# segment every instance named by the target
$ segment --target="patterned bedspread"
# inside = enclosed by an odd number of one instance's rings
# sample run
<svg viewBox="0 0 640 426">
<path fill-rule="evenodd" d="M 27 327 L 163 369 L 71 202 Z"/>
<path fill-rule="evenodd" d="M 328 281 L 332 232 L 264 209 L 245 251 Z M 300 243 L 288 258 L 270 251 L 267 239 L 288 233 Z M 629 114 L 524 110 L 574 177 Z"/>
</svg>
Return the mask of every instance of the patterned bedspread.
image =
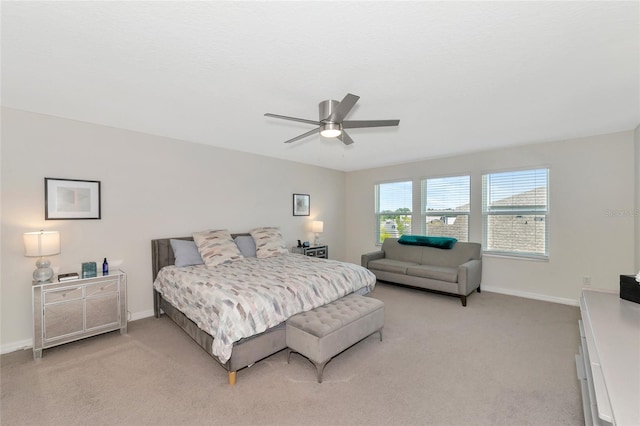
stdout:
<svg viewBox="0 0 640 426">
<path fill-rule="evenodd" d="M 332 260 L 318 259 L 298 254 L 289 254 L 264 259 L 248 258 L 210 268 L 201 265 L 185 267 L 167 266 L 160 271 L 153 287 L 168 301 L 198 325 L 203 330 L 214 337 L 212 351 L 223 363 L 230 359 L 233 343 L 243 338 L 253 336 L 281 323 L 293 315 L 331 302 L 358 290 L 371 291 L 376 283 L 375 275 L 361 266 Z"/>
</svg>

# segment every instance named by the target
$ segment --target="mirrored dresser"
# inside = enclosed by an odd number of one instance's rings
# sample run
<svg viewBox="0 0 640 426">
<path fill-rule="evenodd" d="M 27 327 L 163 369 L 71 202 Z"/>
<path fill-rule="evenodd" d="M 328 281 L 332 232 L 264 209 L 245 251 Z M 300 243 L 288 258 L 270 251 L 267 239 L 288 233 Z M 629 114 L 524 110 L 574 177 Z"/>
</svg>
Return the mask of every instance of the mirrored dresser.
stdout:
<svg viewBox="0 0 640 426">
<path fill-rule="evenodd" d="M 42 357 L 42 350 L 48 348 L 107 332 L 120 329 L 121 334 L 126 334 L 127 326 L 126 273 L 120 270 L 113 270 L 108 275 L 63 282 L 35 282 L 32 286 L 32 294 L 34 322 L 33 351 L 34 359 Z"/>
</svg>

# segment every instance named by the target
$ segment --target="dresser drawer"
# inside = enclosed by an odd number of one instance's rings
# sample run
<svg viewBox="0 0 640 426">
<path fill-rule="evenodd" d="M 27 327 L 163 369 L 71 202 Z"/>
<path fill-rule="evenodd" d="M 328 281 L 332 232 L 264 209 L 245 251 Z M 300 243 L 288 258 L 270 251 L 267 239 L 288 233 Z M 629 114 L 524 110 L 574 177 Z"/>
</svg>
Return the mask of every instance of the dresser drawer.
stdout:
<svg viewBox="0 0 640 426">
<path fill-rule="evenodd" d="M 117 280 L 111 280 L 109 281 L 104 281 L 96 283 L 86 285 L 86 297 L 99 296 L 105 294 L 114 293 L 118 291 L 118 284 Z"/>
<path fill-rule="evenodd" d="M 62 302 L 70 300 L 79 299 L 83 298 L 83 286 L 76 287 L 72 287 L 55 290 L 47 291 L 44 292 L 44 303 L 47 304 Z"/>
<path fill-rule="evenodd" d="M 315 256 L 318 257 L 325 257 L 326 255 L 326 249 L 319 249 L 315 251 Z"/>
</svg>

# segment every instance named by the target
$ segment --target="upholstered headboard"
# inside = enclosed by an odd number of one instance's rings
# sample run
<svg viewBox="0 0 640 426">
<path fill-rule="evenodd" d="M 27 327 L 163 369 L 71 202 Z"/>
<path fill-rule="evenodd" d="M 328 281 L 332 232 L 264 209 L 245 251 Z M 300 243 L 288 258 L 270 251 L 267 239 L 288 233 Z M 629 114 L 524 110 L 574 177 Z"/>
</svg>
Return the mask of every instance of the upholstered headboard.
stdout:
<svg viewBox="0 0 640 426">
<path fill-rule="evenodd" d="M 187 237 L 179 237 L 159 239 L 155 239 L 151 241 L 152 255 L 152 277 L 155 282 L 155 280 L 159 271 L 165 266 L 174 265 L 175 261 L 175 257 L 170 242 L 171 239 L 187 240 L 193 241 L 193 236 Z M 239 236 L 247 236 L 251 234 L 247 233 L 238 233 L 236 234 L 231 234 L 232 238 Z"/>
</svg>

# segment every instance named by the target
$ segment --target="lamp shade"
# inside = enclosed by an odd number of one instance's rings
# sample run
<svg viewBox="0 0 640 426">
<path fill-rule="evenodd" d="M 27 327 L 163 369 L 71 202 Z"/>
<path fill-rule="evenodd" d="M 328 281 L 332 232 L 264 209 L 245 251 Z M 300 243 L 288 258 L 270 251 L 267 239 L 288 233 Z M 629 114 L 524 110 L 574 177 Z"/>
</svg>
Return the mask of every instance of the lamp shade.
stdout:
<svg viewBox="0 0 640 426">
<path fill-rule="evenodd" d="M 316 233 L 320 233 L 323 232 L 323 221 L 313 221 L 312 224 L 312 232 Z"/>
<path fill-rule="evenodd" d="M 58 231 L 38 231 L 36 232 L 28 232 L 23 234 L 23 239 L 25 250 L 25 257 L 39 257 L 60 254 L 60 235 Z"/>
</svg>

